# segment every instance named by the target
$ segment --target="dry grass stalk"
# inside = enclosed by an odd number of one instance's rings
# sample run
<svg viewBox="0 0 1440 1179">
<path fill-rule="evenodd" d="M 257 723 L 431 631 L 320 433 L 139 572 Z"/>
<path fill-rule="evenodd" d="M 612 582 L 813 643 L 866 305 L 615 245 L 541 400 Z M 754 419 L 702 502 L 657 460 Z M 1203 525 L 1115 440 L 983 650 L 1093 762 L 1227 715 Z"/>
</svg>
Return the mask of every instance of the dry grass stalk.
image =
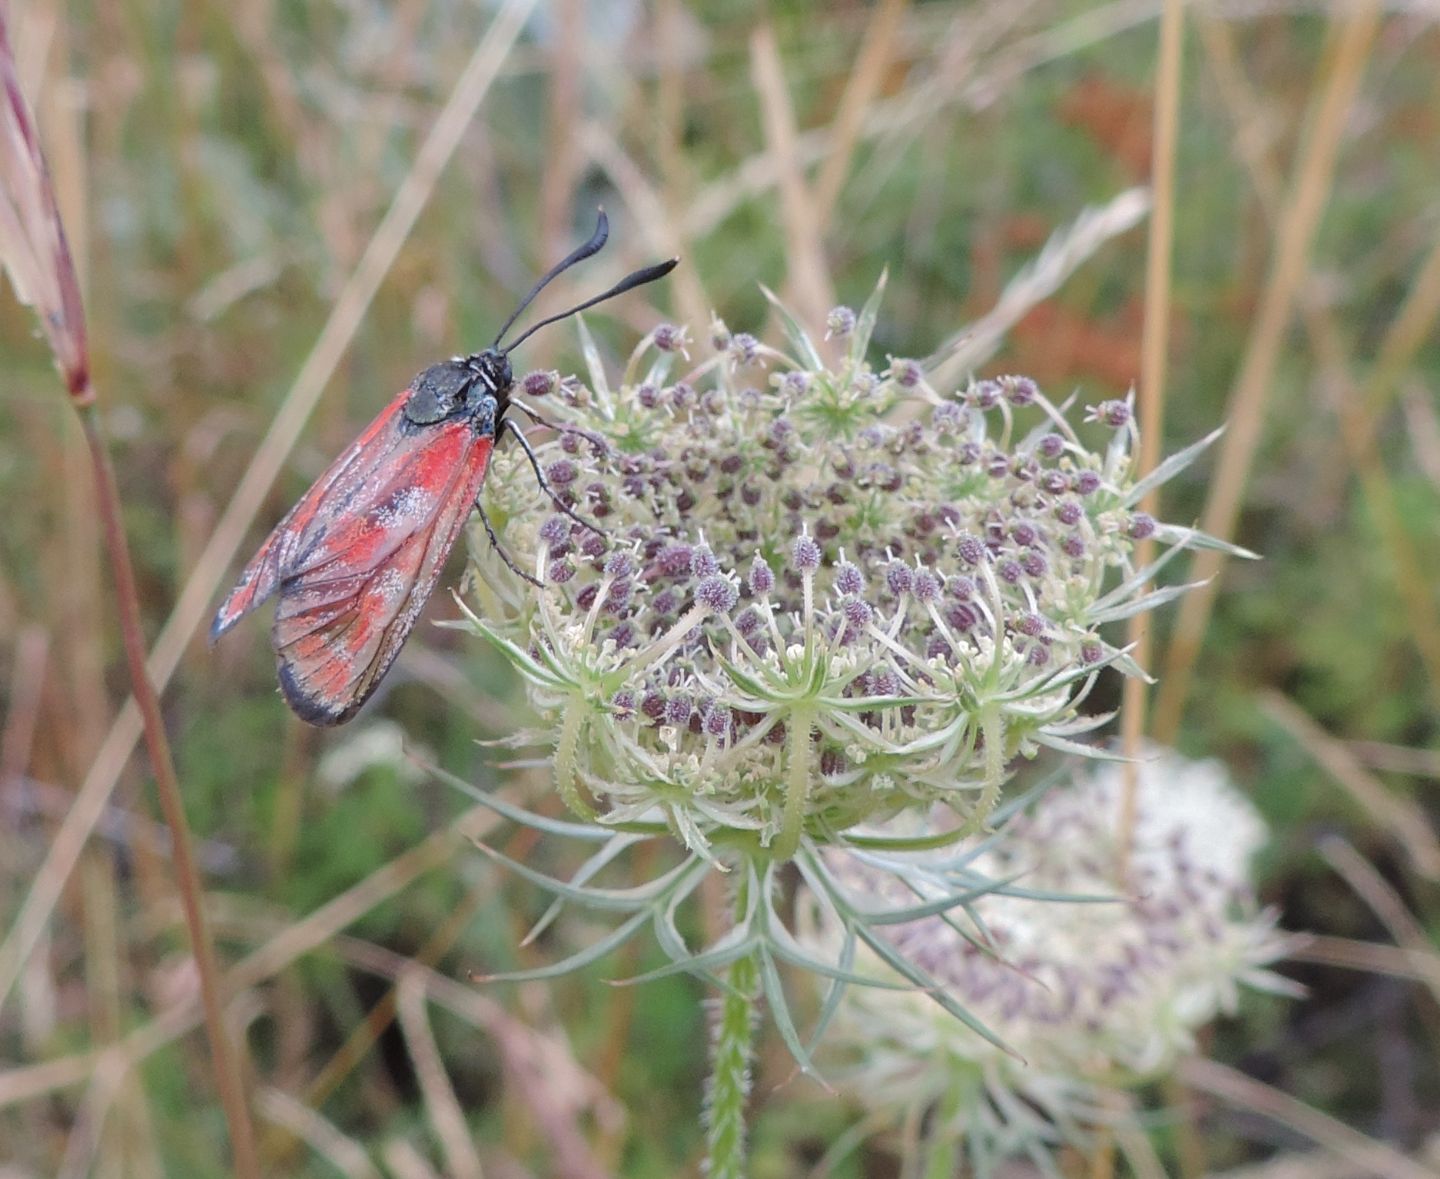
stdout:
<svg viewBox="0 0 1440 1179">
<path fill-rule="evenodd" d="M 1392 1148 L 1355 1130 L 1318 1110 L 1274 1088 L 1216 1061 L 1195 1057 L 1182 1062 L 1179 1073 L 1181 1080 L 1192 1089 L 1207 1094 L 1240 1111 L 1269 1119 L 1348 1161 L 1362 1173 L 1381 1179 L 1433 1179 L 1433 1170 Z"/>
<path fill-rule="evenodd" d="M 1278 240 L 1272 269 L 1255 318 L 1255 325 L 1234 387 L 1227 415 L 1228 426 L 1200 528 L 1224 541 L 1232 539 L 1263 424 L 1270 386 L 1298 293 L 1305 276 L 1315 232 L 1329 196 L 1346 119 L 1358 90 L 1380 25 L 1382 10 L 1377 0 L 1361 0 L 1335 14 L 1334 50 L 1326 64 L 1327 74 L 1297 166 L 1295 184 L 1278 224 Z M 1154 734 L 1164 744 L 1174 740 L 1216 594 L 1224 557 L 1217 552 L 1204 552 L 1195 558 L 1190 579 L 1208 583 L 1189 594 L 1181 605 L 1156 704 Z"/>
<path fill-rule="evenodd" d="M 1323 370 L 1335 388 L 1334 403 L 1340 422 L 1340 440 L 1395 570 L 1397 586 L 1410 623 L 1415 649 L 1424 664 L 1433 690 L 1440 700 L 1440 610 L 1431 592 L 1431 582 L 1402 519 L 1394 487 L 1377 442 L 1377 419 L 1399 376 L 1440 311 L 1440 248 L 1438 244 L 1421 268 L 1404 305 L 1382 340 L 1375 365 L 1363 386 L 1357 380 L 1343 351 L 1340 325 L 1318 299 L 1300 298 L 1300 314 Z M 1241 70 L 1229 25 L 1203 14 L 1198 21 L 1202 42 L 1233 121 L 1237 143 L 1269 223 L 1274 227 L 1284 215 L 1281 178 L 1262 129 L 1265 121 L 1255 96 Z"/>
<path fill-rule="evenodd" d="M 1285 729 L 1330 776 L 1345 789 L 1367 817 L 1403 848 L 1415 872 L 1430 882 L 1440 878 L 1440 842 L 1423 808 L 1410 799 L 1395 794 L 1363 767 L 1345 744 L 1325 731 L 1307 714 L 1287 698 L 1276 692 L 1267 692 L 1262 698 L 1262 706 L 1267 714 Z"/>
<path fill-rule="evenodd" d="M 426 1013 L 426 991 L 424 977 L 414 969 L 408 969 L 401 972 L 397 987 L 397 1004 L 399 1019 L 414 1068 L 428 1118 L 445 1155 L 446 1173 L 458 1179 L 483 1179 L 483 1168 L 470 1135 L 463 1110 L 451 1084 Z"/>
<path fill-rule="evenodd" d="M 1142 474 L 1153 470 L 1162 455 L 1165 383 L 1169 348 L 1176 160 L 1179 125 L 1183 30 L 1183 11 L 1180 0 L 1165 0 L 1160 27 L 1155 105 L 1153 115 L 1151 185 L 1152 204 L 1148 243 L 1138 412 L 1141 429 L 1138 468 Z M 1128 857 L 1136 821 L 1140 751 L 1146 723 L 1148 685 L 1138 677 L 1126 677 L 1122 691 L 1122 748 L 1131 761 L 1127 767 L 1118 830 L 1121 862 L 1117 866 L 1121 881 L 1128 875 Z M 1151 622 L 1138 614 L 1128 624 L 1127 639 L 1141 668 L 1150 666 Z M 1146 567 L 1154 557 L 1154 540 L 1143 540 L 1134 555 L 1137 567 Z M 1159 519 L 1159 487 L 1142 498 L 1140 509 Z"/>
<path fill-rule="evenodd" d="M 835 304 L 834 288 L 824 256 L 821 223 L 796 151 L 798 131 L 773 26 L 764 20 L 754 28 L 750 41 L 751 73 L 760 103 L 767 146 L 778 170 L 782 221 L 788 245 L 786 253 L 788 261 L 787 292 L 798 308 L 800 321 L 818 338 L 828 312 Z"/>
</svg>

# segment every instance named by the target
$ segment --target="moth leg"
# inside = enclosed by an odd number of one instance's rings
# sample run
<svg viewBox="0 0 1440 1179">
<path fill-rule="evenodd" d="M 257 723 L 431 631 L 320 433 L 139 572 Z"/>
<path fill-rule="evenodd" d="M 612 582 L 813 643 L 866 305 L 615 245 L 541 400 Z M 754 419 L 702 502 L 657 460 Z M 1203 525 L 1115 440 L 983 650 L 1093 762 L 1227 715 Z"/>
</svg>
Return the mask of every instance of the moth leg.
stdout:
<svg viewBox="0 0 1440 1179">
<path fill-rule="evenodd" d="M 538 588 L 544 588 L 543 584 L 532 575 L 519 567 L 499 540 L 495 531 L 482 505 L 477 498 L 475 505 L 490 542 L 496 553 L 509 568 L 513 572 L 526 581 Z"/>
<path fill-rule="evenodd" d="M 598 535 L 606 535 L 605 531 L 596 524 L 577 513 L 561 499 L 545 477 L 534 451 L 525 434 L 514 423 L 512 419 L 507 418 L 502 420 L 501 430 L 514 434 L 528 459 L 541 488 L 561 512 L 576 522 Z"/>
<path fill-rule="evenodd" d="M 608 449 L 608 445 L 601 435 L 570 423 L 558 422 L 541 415 L 529 406 L 516 400 L 510 403 L 512 407 L 521 410 L 536 424 L 560 433 L 567 433 L 583 438 L 593 446 L 599 453 L 604 454 Z"/>
</svg>

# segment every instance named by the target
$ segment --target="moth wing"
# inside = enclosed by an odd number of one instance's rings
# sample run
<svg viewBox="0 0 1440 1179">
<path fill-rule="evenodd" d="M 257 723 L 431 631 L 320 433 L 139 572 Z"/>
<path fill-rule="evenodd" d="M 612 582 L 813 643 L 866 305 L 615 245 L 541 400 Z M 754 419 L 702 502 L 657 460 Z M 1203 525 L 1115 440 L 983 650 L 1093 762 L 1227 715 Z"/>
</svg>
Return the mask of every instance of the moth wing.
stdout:
<svg viewBox="0 0 1440 1179">
<path fill-rule="evenodd" d="M 400 412 L 411 392 L 408 388 L 395 397 L 343 453 L 329 467 L 277 525 L 245 567 L 233 589 L 218 610 L 208 635 L 212 643 L 276 592 L 295 553 L 303 552 L 334 520 L 348 510 L 358 491 L 374 478 L 378 469 L 391 460 L 395 450 L 407 441 L 401 426 Z"/>
<path fill-rule="evenodd" d="M 272 635 L 282 690 L 294 712 L 312 724 L 333 725 L 347 721 L 367 700 L 393 662 L 430 595 L 481 488 L 493 447 L 493 437 L 475 434 L 468 422 L 459 421 L 428 428 L 413 436 L 413 448 L 391 465 L 384 480 L 371 480 L 362 504 L 351 501 L 344 518 L 315 539 L 283 576 Z"/>
</svg>

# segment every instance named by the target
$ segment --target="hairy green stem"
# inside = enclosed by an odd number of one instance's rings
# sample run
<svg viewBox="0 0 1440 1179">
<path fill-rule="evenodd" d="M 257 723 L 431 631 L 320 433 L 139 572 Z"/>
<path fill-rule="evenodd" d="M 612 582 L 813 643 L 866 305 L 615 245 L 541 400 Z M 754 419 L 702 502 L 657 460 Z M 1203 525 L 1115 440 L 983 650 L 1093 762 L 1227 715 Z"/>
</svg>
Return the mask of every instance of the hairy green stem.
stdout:
<svg viewBox="0 0 1440 1179">
<path fill-rule="evenodd" d="M 143 729 L 162 813 L 170 834 L 177 884 L 197 968 L 216 1083 L 230 1132 L 235 1175 L 240 1179 L 259 1179 L 260 1171 L 237 1051 L 224 1025 L 220 973 L 202 902 L 202 889 L 177 778 L 155 688 L 149 679 L 138 597 L 113 468 L 100 433 L 93 404 L 82 404 L 79 410 L 94 470 L 97 503 L 113 571 L 119 619 L 134 697 L 142 717 Z"/>
<path fill-rule="evenodd" d="M 814 707 L 809 704 L 800 704 L 792 709 L 789 718 L 789 743 L 786 790 L 781 830 L 775 844 L 773 854 L 778 860 L 790 860 L 796 854 L 803 829 L 804 811 L 810 788 L 813 754 L 811 736 L 814 725 Z"/>
<path fill-rule="evenodd" d="M 746 1111 L 750 1086 L 759 971 L 758 958 L 753 951 L 736 960 L 730 967 L 729 988 L 721 998 L 714 1037 L 708 1099 L 705 1112 L 707 1139 L 707 1163 L 705 1172 L 709 1179 L 744 1179 L 746 1172 Z M 738 921 L 745 916 L 748 890 L 744 881 L 736 890 L 735 913 Z M 736 871 L 748 872 L 748 864 Z"/>
</svg>

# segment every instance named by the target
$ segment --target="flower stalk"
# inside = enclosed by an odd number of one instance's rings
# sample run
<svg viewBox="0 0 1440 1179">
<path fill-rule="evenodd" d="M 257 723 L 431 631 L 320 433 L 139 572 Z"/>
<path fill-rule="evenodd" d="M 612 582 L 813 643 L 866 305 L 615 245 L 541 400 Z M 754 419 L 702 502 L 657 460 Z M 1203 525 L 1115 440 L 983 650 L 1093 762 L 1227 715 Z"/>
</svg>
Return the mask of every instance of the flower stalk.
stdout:
<svg viewBox="0 0 1440 1179">
<path fill-rule="evenodd" d="M 751 1087 L 754 1035 L 757 1022 L 757 992 L 760 984 L 758 955 L 752 951 L 736 959 L 730 966 L 726 988 L 720 999 L 713 1041 L 708 1101 L 705 1110 L 707 1145 L 706 1173 L 712 1179 L 746 1179 L 746 1110 Z M 738 924 L 744 921 L 747 912 L 746 873 L 743 868 L 736 889 L 735 912 Z"/>
</svg>

